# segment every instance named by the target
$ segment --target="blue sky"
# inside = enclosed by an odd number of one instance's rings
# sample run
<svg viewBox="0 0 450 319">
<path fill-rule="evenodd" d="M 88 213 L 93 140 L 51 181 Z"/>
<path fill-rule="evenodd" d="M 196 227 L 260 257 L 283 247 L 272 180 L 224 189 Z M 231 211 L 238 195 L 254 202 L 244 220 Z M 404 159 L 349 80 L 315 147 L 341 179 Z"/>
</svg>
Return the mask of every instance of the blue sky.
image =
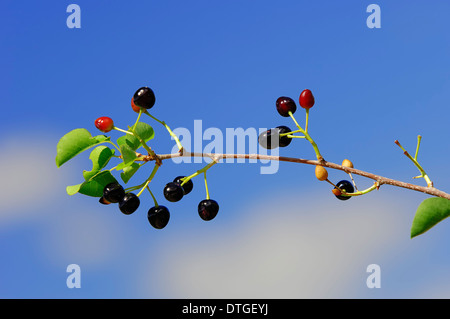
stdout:
<svg viewBox="0 0 450 319">
<path fill-rule="evenodd" d="M 68 1 L 18 1 L 6 0 L 0 3 L 0 97 L 2 102 L 0 162 L 5 170 L 1 188 L 0 229 L 0 298 L 186 298 L 193 297 L 342 298 L 450 298 L 449 256 L 446 244 L 450 238 L 450 224 L 446 220 L 427 233 L 411 240 L 408 233 L 415 210 L 426 195 L 388 186 L 362 197 L 340 202 L 331 195 L 329 185 L 316 181 L 311 166 L 283 163 L 275 175 L 260 175 L 260 164 L 218 164 L 207 173 L 211 196 L 220 203 L 220 213 L 213 222 L 202 222 L 197 215 L 197 203 L 205 197 L 202 178 L 194 179 L 194 192 L 178 203 L 169 203 L 162 197 L 162 187 L 176 176 L 191 174 L 203 164 L 177 164 L 167 161 L 151 185 L 161 205 L 167 205 L 172 213 L 170 223 L 162 232 L 150 228 L 145 215 L 153 202 L 148 194 L 141 196 L 141 208 L 131 216 L 123 216 L 117 208 L 99 205 L 96 199 L 79 195 L 67 196 L 65 186 L 82 182 L 82 170 L 92 167 L 86 152 L 57 170 L 54 161 L 58 139 L 73 128 L 85 128 L 98 135 L 93 121 L 100 116 L 110 116 L 122 129 L 134 122 L 136 116 L 129 104 L 134 91 L 141 86 L 151 86 L 158 100 L 151 113 L 174 128 L 194 129 L 194 120 L 202 120 L 203 128 L 264 128 L 294 124 L 276 113 L 274 100 L 283 95 L 296 99 L 302 90 L 309 87 L 317 99 L 310 116 L 310 132 L 327 161 L 339 163 L 345 158 L 351 159 L 357 168 L 400 180 L 424 184 L 424 180 L 410 180 L 419 173 L 393 142 L 396 138 L 413 153 L 418 133 L 423 136 L 419 160 L 439 189 L 450 191 L 450 173 L 445 158 L 449 158 L 450 38 L 447 25 L 450 3 L 443 1 L 376 1 L 381 9 L 381 29 L 369 29 L 366 25 L 368 2 L 360 1 L 137 1 L 76 1 L 81 9 L 81 29 L 68 29 L 66 23 Z M 146 121 L 156 129 L 151 145 L 159 153 L 169 153 L 174 143 L 158 123 Z M 289 147 L 279 150 L 281 155 L 314 159 L 311 146 L 297 139 Z M 380 264 L 382 273 L 382 288 L 369 290 L 365 284 L 367 264 Z M 81 289 L 66 288 L 66 266 L 79 263 L 82 273 Z M 149 175 L 150 166 L 129 181 L 138 184 Z M 341 172 L 329 171 L 331 181 L 348 178 Z M 303 110 L 299 108 L 297 119 L 304 121 Z M 371 182 L 358 178 L 362 188 Z"/>
</svg>

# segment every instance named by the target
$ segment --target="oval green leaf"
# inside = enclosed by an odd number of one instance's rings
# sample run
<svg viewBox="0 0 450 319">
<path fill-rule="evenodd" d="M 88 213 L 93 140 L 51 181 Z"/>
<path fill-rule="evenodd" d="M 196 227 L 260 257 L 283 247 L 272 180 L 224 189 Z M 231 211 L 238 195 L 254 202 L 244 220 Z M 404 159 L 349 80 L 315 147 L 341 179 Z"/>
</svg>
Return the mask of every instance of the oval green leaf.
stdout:
<svg viewBox="0 0 450 319">
<path fill-rule="evenodd" d="M 89 196 L 95 197 L 99 197 L 103 196 L 103 190 L 106 185 L 113 182 L 117 182 L 113 175 L 108 171 L 103 171 L 98 173 L 93 177 L 89 180 L 81 184 L 66 187 L 66 190 L 69 195 L 73 195 L 79 193 Z"/>
<path fill-rule="evenodd" d="M 140 165 L 136 163 L 132 163 L 131 165 L 124 168 L 123 167 L 123 172 L 121 173 L 121 177 L 124 183 L 128 183 L 129 179 L 135 174 L 140 167 Z"/>
<path fill-rule="evenodd" d="M 154 138 L 154 131 L 152 127 L 148 124 L 143 122 L 138 122 L 134 131 L 136 135 L 137 135 L 143 140 L 146 142 Z M 141 144 L 138 138 L 133 135 L 127 134 L 117 139 L 117 143 L 119 146 L 126 145 L 130 147 L 131 149 L 136 150 L 141 146 Z"/>
<path fill-rule="evenodd" d="M 57 154 L 55 159 L 57 167 L 59 167 L 80 153 L 98 144 L 108 141 L 110 138 L 103 135 L 93 137 L 86 129 L 80 128 L 71 131 L 64 135 L 59 141 L 57 145 Z"/>
<path fill-rule="evenodd" d="M 131 165 L 134 161 L 137 158 L 136 153 L 132 148 L 125 144 L 120 146 L 120 149 L 122 156 L 123 161 L 125 166 Z"/>
<path fill-rule="evenodd" d="M 108 163 L 114 154 L 114 150 L 113 150 L 106 146 L 100 145 L 102 146 L 97 146 L 91 153 L 89 157 L 93 164 L 93 167 L 91 171 L 86 171 L 86 169 L 83 173 L 85 180 L 89 180 L 91 178 L 104 168 Z"/>
<path fill-rule="evenodd" d="M 411 229 L 411 238 L 415 237 L 425 232 L 440 222 L 444 219 L 450 216 L 450 200 L 443 198 L 433 197 L 435 198 L 429 198 L 423 201 L 419 206 L 414 217 Z"/>
</svg>

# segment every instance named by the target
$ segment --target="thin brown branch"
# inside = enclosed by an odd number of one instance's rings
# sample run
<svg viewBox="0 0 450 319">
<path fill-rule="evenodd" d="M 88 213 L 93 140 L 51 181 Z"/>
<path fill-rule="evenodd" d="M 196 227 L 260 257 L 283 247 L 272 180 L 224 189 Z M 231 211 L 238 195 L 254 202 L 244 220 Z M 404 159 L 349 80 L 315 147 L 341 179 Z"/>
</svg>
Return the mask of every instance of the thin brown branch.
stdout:
<svg viewBox="0 0 450 319">
<path fill-rule="evenodd" d="M 287 157 L 256 154 L 230 154 L 208 153 L 193 153 L 185 151 L 183 153 L 163 154 L 157 156 L 161 161 L 173 158 L 182 157 L 203 157 L 223 159 L 231 158 L 238 159 L 272 160 L 284 162 L 288 162 L 312 165 L 319 165 L 338 170 L 362 176 L 377 181 L 379 186 L 384 185 L 390 185 L 420 192 L 433 196 L 445 198 L 450 200 L 450 194 L 444 192 L 434 187 L 421 186 L 396 180 L 353 168 L 345 167 L 331 162 L 298 158 Z M 153 158 L 144 158 L 143 161 L 150 161 L 155 159 Z"/>
</svg>

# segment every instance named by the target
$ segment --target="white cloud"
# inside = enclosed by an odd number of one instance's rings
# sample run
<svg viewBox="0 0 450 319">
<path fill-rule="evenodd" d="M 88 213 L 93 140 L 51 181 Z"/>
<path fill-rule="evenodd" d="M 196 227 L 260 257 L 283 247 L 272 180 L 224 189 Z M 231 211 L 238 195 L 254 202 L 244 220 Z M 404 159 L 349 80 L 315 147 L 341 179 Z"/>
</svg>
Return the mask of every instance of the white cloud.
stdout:
<svg viewBox="0 0 450 319">
<path fill-rule="evenodd" d="M 49 202 L 55 197 L 56 189 L 64 187 L 62 182 L 67 174 L 57 170 L 54 158 L 56 150 L 56 145 L 39 145 L 31 143 L 24 145 L 25 138 L 14 139 L 6 140 L 7 144 L 2 144 L 2 151 L 0 157 L 0 167 L 2 168 L 0 188 L 0 225 L 8 222 L 17 221 L 23 221 L 43 212 L 37 208 Z M 36 140 L 47 140 L 49 137 L 35 136 Z"/>
<path fill-rule="evenodd" d="M 408 233 L 404 236 L 398 235 L 398 226 L 405 222 L 398 214 L 398 207 L 393 201 L 385 202 L 368 199 L 358 199 L 351 202 L 333 204 L 326 200 L 310 197 L 306 204 L 293 206 L 292 199 L 297 197 L 292 193 L 290 199 L 256 204 L 251 204 L 240 212 L 244 218 L 235 222 L 242 224 L 238 229 L 230 225 L 220 228 L 213 227 L 212 231 L 200 231 L 194 236 L 186 234 L 185 239 L 169 245 L 171 249 L 159 256 L 158 280 L 160 286 L 165 287 L 161 294 L 176 298 L 326 298 L 355 297 L 355 291 L 366 287 L 366 265 L 385 261 L 386 255 L 409 242 Z M 155 275 L 146 273 L 144 269 L 139 274 L 139 280 L 149 287 L 155 284 Z M 147 262 L 153 266 L 156 260 L 152 259 Z M 149 269 L 144 262 L 142 267 Z"/>
</svg>

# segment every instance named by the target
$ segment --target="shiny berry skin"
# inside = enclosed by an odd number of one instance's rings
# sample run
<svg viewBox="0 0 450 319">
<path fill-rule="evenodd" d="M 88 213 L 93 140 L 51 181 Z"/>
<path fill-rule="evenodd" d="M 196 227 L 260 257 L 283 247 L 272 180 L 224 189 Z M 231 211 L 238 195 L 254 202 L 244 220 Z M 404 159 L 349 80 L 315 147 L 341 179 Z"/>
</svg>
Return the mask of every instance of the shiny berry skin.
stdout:
<svg viewBox="0 0 450 319">
<path fill-rule="evenodd" d="M 276 108 L 279 114 L 284 117 L 289 117 L 289 110 L 293 114 L 294 114 L 297 108 L 296 103 L 292 99 L 288 97 L 282 96 L 283 97 L 279 97 L 276 101 Z"/>
<path fill-rule="evenodd" d="M 291 129 L 286 126 L 277 126 L 279 127 L 262 132 L 259 136 L 258 141 L 260 145 L 264 148 L 269 149 L 273 149 L 279 146 L 281 147 L 285 147 L 289 145 L 292 139 L 286 136 L 280 137 L 280 134 L 291 132 Z M 277 136 L 278 138 L 278 143 L 274 143 L 272 146 L 272 142 L 277 142 L 276 141 Z M 273 141 L 272 140 L 272 139 L 276 139 Z"/>
<path fill-rule="evenodd" d="M 127 193 L 122 199 L 119 203 L 119 208 L 123 214 L 129 215 L 135 212 L 138 208 L 140 204 L 140 200 L 138 196 L 133 193 Z"/>
<path fill-rule="evenodd" d="M 99 204 L 100 203 L 104 205 L 108 205 L 112 203 L 108 201 L 102 196 L 99 200 Z"/>
<path fill-rule="evenodd" d="M 285 147 L 289 145 L 293 139 L 286 136 L 281 136 L 283 137 L 279 137 L 279 146 L 281 147 Z M 275 128 L 278 129 L 278 133 L 279 135 L 293 131 L 289 127 L 285 126 L 279 126 Z"/>
<path fill-rule="evenodd" d="M 299 100 L 299 102 L 301 107 L 307 109 L 308 109 L 314 106 L 315 101 L 314 97 L 312 93 L 309 89 L 305 89 L 305 91 L 304 89 L 300 95 Z"/>
<path fill-rule="evenodd" d="M 207 221 L 211 220 L 215 218 L 219 210 L 219 206 L 217 202 L 215 200 L 209 199 L 205 199 L 200 202 L 198 206 L 198 211 L 199 215 L 203 220 Z"/>
<path fill-rule="evenodd" d="M 153 90 L 147 87 L 140 87 L 135 93 L 133 97 L 133 102 L 137 107 L 141 107 L 147 109 L 149 109 L 153 107 L 155 103 L 156 99 Z"/>
<path fill-rule="evenodd" d="M 179 184 L 174 182 L 171 182 L 167 184 L 166 185 L 163 192 L 166 199 L 171 202 L 176 202 L 182 199 L 182 198 L 184 194 L 183 188 Z"/>
<path fill-rule="evenodd" d="M 259 135 L 258 140 L 259 144 L 264 148 L 267 149 L 271 149 L 276 148 L 275 145 L 272 148 L 271 137 L 273 133 L 274 135 L 274 131 L 273 129 L 269 129 L 269 130 L 263 132 Z"/>
<path fill-rule="evenodd" d="M 193 188 L 193 183 L 191 178 L 190 180 L 183 185 L 182 186 L 184 192 L 184 196 L 185 195 L 189 194 L 192 190 Z M 181 185 L 183 181 L 180 179 L 187 177 L 185 176 L 177 176 L 173 181 L 173 182 L 178 184 Z"/>
<path fill-rule="evenodd" d="M 354 192 L 354 188 L 351 182 L 350 182 L 346 180 L 341 180 L 335 185 L 340 189 L 344 190 L 348 193 L 352 193 Z M 343 200 L 347 200 L 351 198 L 351 196 L 335 195 L 338 199 Z"/>
<path fill-rule="evenodd" d="M 122 186 L 116 182 L 114 182 L 105 186 L 103 192 L 103 199 L 110 203 L 117 203 L 122 200 L 122 198 L 125 196 L 125 192 Z"/>
<path fill-rule="evenodd" d="M 158 207 L 153 207 L 149 209 L 147 217 L 149 222 L 153 227 L 157 229 L 161 229 L 165 227 L 168 223 L 170 218 L 170 213 L 167 207 L 159 205 Z"/>
<path fill-rule="evenodd" d="M 105 117 L 101 117 L 95 120 L 95 124 L 96 128 L 105 133 L 106 133 L 112 130 L 114 126 L 114 123 L 112 119 L 108 117 L 104 116 Z"/>
</svg>

